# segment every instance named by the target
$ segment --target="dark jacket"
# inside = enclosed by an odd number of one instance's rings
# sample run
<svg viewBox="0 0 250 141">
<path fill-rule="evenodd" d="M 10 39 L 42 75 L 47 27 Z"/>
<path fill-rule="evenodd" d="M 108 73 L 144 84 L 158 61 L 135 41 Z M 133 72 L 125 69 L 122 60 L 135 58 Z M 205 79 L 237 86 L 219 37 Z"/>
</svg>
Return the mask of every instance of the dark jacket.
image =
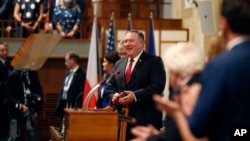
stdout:
<svg viewBox="0 0 250 141">
<path fill-rule="evenodd" d="M 67 94 L 67 102 L 70 107 L 78 107 L 78 108 L 82 106 L 82 95 L 81 95 L 84 89 L 84 85 L 85 81 L 86 73 L 79 67 L 76 72 L 75 72 L 69 88 Z M 64 81 L 63 81 L 62 87 L 58 100 L 56 107 L 56 113 L 55 111 L 56 116 L 62 118 L 64 114 L 64 110 L 65 106 L 63 106 L 62 99 L 63 89 L 64 85 Z M 64 80 L 67 77 L 67 73 L 66 72 Z M 78 105 L 75 105 L 76 104 Z"/>
<path fill-rule="evenodd" d="M 166 116 L 166 118 L 164 122 L 164 126 L 166 131 L 158 135 L 154 135 L 149 137 L 147 140 L 148 141 L 182 141 L 182 139 L 180 135 L 179 130 L 176 124 L 173 118 L 169 116 Z M 190 86 L 195 83 L 200 83 L 201 81 L 201 73 L 196 73 L 186 84 Z M 181 91 L 177 90 L 170 89 L 169 99 L 172 100 L 174 95 L 179 93 Z"/>
<path fill-rule="evenodd" d="M 25 104 L 25 100 L 24 87 L 25 87 L 23 82 L 24 82 L 22 75 L 22 70 L 13 70 L 9 75 L 7 82 L 6 94 L 8 101 L 10 113 L 11 118 L 15 118 L 19 117 L 22 112 L 20 111 L 19 110 L 17 106 L 18 103 Z M 28 75 L 30 80 L 29 88 L 31 93 L 30 96 L 34 94 L 42 98 L 43 98 L 43 94 L 42 87 L 41 87 L 38 75 L 39 74 L 35 71 L 28 71 Z M 28 102 L 27 106 L 29 107 L 29 110 L 33 110 L 33 112 L 39 112 L 40 108 L 41 110 L 41 104 L 39 108 L 34 108 L 34 106 L 33 104 L 32 106 L 30 102 L 28 98 Z"/>
<path fill-rule="evenodd" d="M 146 125 L 151 124 L 159 130 L 162 126 L 162 112 L 157 110 L 153 101 L 152 96 L 154 94 L 162 94 L 165 86 L 166 79 L 166 75 L 163 63 L 161 57 L 151 55 L 145 52 L 143 52 L 139 58 L 131 74 L 130 80 L 127 85 L 125 82 L 125 71 L 128 59 L 126 58 L 119 60 L 116 64 L 114 68 L 114 72 L 119 72 L 119 74 L 111 79 L 107 88 L 107 92 L 112 96 L 113 94 L 117 92 L 119 93 L 125 90 L 129 90 L 134 92 L 137 101 L 132 103 L 128 105 L 129 111 L 129 116 L 135 117 L 137 121 L 137 125 Z M 129 130 L 133 126 L 128 125 L 127 131 L 127 135 L 128 139 L 133 138 Z"/>
</svg>

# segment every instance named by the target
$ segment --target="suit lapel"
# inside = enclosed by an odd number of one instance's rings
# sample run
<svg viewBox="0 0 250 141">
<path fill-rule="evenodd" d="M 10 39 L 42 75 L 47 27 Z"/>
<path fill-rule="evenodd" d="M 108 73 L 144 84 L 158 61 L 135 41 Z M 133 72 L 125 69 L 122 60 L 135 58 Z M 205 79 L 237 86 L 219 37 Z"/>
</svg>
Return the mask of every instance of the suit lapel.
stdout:
<svg viewBox="0 0 250 141">
<path fill-rule="evenodd" d="M 138 70 L 139 70 L 142 65 L 144 61 L 146 56 L 145 52 L 143 52 L 136 63 L 134 69 L 132 71 L 130 80 L 128 84 L 128 85 L 132 84 L 134 84 L 130 82 L 135 82 L 134 79 L 136 79 L 136 75 L 138 74 L 136 74 Z"/>
</svg>

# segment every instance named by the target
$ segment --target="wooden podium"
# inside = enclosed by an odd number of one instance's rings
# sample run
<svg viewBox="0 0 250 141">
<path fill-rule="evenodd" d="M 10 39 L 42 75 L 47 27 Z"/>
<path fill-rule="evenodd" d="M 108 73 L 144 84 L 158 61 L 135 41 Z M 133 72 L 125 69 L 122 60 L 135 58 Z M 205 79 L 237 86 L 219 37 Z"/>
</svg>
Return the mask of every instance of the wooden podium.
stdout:
<svg viewBox="0 0 250 141">
<path fill-rule="evenodd" d="M 65 141 L 106 141 L 117 141 L 118 137 L 118 115 L 116 112 L 110 111 L 104 111 L 100 110 L 96 111 L 84 111 L 81 109 L 77 110 L 71 109 L 65 109 Z"/>
</svg>

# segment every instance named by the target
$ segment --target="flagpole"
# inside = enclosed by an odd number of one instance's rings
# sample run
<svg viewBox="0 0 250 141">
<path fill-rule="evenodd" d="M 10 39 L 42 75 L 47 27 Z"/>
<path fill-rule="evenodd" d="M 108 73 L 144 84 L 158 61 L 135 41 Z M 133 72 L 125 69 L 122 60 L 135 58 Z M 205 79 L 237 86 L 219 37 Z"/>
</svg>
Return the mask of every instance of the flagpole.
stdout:
<svg viewBox="0 0 250 141">
<path fill-rule="evenodd" d="M 116 36 L 114 35 L 116 35 L 115 31 L 116 27 L 115 22 L 115 14 L 116 13 L 112 12 L 113 22 L 113 32 L 114 36 L 113 34 L 114 38 L 114 52 L 116 49 Z"/>
<path fill-rule="evenodd" d="M 153 16 L 153 12 L 150 12 L 149 21 L 149 31 L 148 42 L 148 46 L 147 50 L 149 54 L 151 54 L 155 55 L 156 53 L 155 48 L 154 33 L 154 27 Z"/>
<path fill-rule="evenodd" d="M 128 31 L 132 29 L 133 29 L 132 22 L 131 13 L 128 13 L 128 20 L 127 18 L 128 22 L 128 26 L 127 29 Z"/>
</svg>

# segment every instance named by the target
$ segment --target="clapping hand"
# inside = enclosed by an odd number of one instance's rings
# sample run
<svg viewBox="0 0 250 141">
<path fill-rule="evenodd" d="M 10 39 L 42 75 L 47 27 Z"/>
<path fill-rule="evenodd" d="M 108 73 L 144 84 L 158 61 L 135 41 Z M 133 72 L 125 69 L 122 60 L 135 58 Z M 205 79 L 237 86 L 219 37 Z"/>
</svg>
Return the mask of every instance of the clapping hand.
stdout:
<svg viewBox="0 0 250 141">
<path fill-rule="evenodd" d="M 131 129 L 131 133 L 137 138 L 135 138 L 129 141 L 146 141 L 148 137 L 154 135 L 158 135 L 160 132 L 155 128 L 151 125 L 147 125 L 149 126 L 137 126 Z"/>
</svg>

